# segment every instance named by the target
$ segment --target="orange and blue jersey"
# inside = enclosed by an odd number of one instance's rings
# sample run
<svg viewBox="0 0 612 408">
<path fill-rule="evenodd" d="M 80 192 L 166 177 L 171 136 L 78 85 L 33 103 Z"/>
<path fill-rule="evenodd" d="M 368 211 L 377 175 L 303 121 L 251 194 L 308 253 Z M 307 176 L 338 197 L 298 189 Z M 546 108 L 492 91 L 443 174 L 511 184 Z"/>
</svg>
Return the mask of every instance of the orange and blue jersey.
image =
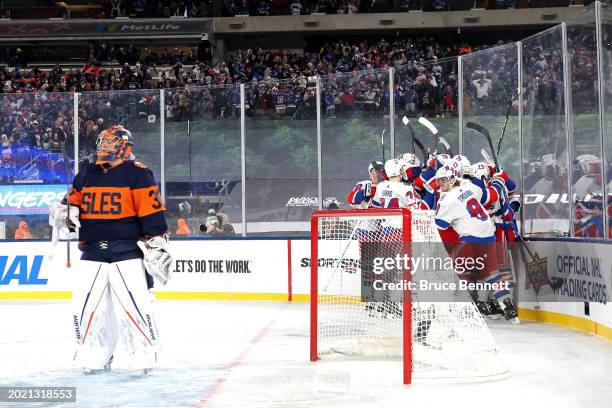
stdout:
<svg viewBox="0 0 612 408">
<path fill-rule="evenodd" d="M 86 164 L 75 177 L 70 193 L 70 203 L 81 208 L 79 217 L 81 225 L 79 236 L 80 241 L 91 243 L 103 241 L 114 241 L 131 240 L 135 242 L 142 237 L 156 236 L 166 233 L 165 208 L 161 200 L 156 182 L 151 171 L 140 163 L 132 161 L 126 161 L 116 167 L 106 169 L 102 166 L 94 164 Z"/>
</svg>

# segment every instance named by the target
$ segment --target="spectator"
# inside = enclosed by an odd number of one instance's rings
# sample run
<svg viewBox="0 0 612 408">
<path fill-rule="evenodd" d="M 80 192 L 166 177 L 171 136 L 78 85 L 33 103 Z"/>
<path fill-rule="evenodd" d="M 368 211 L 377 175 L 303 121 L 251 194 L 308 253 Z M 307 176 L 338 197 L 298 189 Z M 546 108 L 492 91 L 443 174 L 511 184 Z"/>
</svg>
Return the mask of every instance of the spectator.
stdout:
<svg viewBox="0 0 612 408">
<path fill-rule="evenodd" d="M 191 235 L 192 231 L 189 227 L 187 223 L 184 218 L 179 218 L 177 222 L 178 226 L 176 233 L 178 235 Z"/>
<path fill-rule="evenodd" d="M 29 225 L 27 221 L 23 220 L 19 222 L 19 225 L 15 231 L 14 238 L 14 239 L 18 240 L 25 239 L 32 239 L 32 234 L 29 228 Z"/>
<path fill-rule="evenodd" d="M 219 219 L 214 209 L 210 209 L 208 212 L 208 216 L 206 219 L 206 223 L 200 227 L 201 231 L 208 235 L 218 236 L 219 235 L 223 235 L 224 233 L 222 226 L 222 219 Z"/>
</svg>

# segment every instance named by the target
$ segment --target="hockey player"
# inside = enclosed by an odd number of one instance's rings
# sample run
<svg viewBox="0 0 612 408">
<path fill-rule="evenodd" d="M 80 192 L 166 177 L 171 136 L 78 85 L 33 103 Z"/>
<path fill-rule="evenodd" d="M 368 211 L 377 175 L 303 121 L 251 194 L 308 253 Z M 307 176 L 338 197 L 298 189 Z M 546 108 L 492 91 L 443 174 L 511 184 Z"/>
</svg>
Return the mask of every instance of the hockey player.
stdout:
<svg viewBox="0 0 612 408">
<path fill-rule="evenodd" d="M 507 243 L 516 241 L 518 233 L 515 218 L 515 207 L 509 198 L 516 186 L 503 169 L 498 174 L 490 163 L 480 162 L 470 166 L 470 179 L 475 184 L 485 186 L 485 192 L 490 198 L 482 204 L 488 209 L 495 226 L 495 234 L 497 245 L 497 256 L 499 271 L 504 281 L 508 281 L 514 287 L 514 278 L 512 272 L 512 261 L 509 252 Z M 484 309 L 484 314 L 488 317 L 494 317 L 500 314 L 504 314 L 496 299 L 491 299 L 487 304 L 487 309 Z"/>
<path fill-rule="evenodd" d="M 378 184 L 374 195 L 370 203 L 370 207 L 381 208 L 418 208 L 419 204 L 420 198 L 412 186 L 401 182 L 401 166 L 396 159 L 386 160 L 384 170 L 388 180 Z"/>
<path fill-rule="evenodd" d="M 371 199 L 375 193 L 377 184 L 386 179 L 386 176 L 384 170 L 384 164 L 378 161 L 374 161 L 369 164 L 368 171 L 370 180 L 364 180 L 357 183 L 352 191 L 347 195 L 347 203 L 354 207 L 365 208 L 368 206 Z"/>
<path fill-rule="evenodd" d="M 422 170 L 420 161 L 416 155 L 412 153 L 405 153 L 397 157 L 397 162 L 400 166 L 401 180 L 402 181 L 409 184 L 413 184 L 420 175 Z"/>
<path fill-rule="evenodd" d="M 454 245 L 452 257 L 459 257 L 482 258 L 483 266 L 478 272 L 475 280 L 493 284 L 501 281 L 501 277 L 498 273 L 495 246 L 495 230 L 490 217 L 481 202 L 482 190 L 469 180 L 459 178 L 458 173 L 450 166 L 446 165 L 438 170 L 435 175 L 440 191 L 440 197 L 437 207 L 435 221 L 440 233 L 443 242 L 454 241 L 458 236 L 459 245 Z M 505 318 L 514 322 L 518 322 L 517 312 L 509 296 L 510 292 L 505 289 L 495 290 L 494 295 L 504 310 Z M 462 274 L 461 278 L 474 280 L 472 276 Z"/>
<path fill-rule="evenodd" d="M 134 161 L 130 131 L 120 126 L 114 126 L 101 132 L 97 139 L 96 162 L 85 165 L 75 177 L 67 197 L 50 209 L 49 222 L 53 227 L 67 230 L 67 223 L 79 228 L 79 248 L 82 252 L 73 293 L 73 326 L 77 344 L 75 361 L 87 373 L 109 368 L 120 336 L 130 358 L 128 367 L 145 371 L 155 366 L 159 339 L 152 308 L 153 297 L 148 288 L 145 269 L 163 285 L 168 280 L 172 259 L 168 251 L 164 205 L 160 199 L 157 185 L 151 171 L 141 163 Z"/>
</svg>

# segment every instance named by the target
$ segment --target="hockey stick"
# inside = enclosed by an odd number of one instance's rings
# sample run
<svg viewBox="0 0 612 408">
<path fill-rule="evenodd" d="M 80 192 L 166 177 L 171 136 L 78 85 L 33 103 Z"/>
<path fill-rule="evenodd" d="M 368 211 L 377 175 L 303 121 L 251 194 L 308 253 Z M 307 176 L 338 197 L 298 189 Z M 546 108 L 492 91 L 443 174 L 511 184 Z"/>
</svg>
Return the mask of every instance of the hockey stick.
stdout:
<svg viewBox="0 0 612 408">
<path fill-rule="evenodd" d="M 429 155 L 426 150 L 423 144 L 415 135 L 414 130 L 409 120 L 405 115 L 402 120 L 402 121 L 406 127 L 408 127 L 411 137 L 412 140 L 413 154 L 415 153 L 415 145 L 418 146 L 421 151 L 423 156 L 423 160 L 426 161 L 429 157 L 428 158 Z"/>
<path fill-rule="evenodd" d="M 442 145 L 446 150 L 447 154 L 449 154 L 452 158 L 454 155 L 452 152 L 450 145 L 445 138 L 444 138 L 440 136 L 438 139 L 438 143 Z"/>
<path fill-rule="evenodd" d="M 66 267 L 71 269 L 71 261 L 70 252 L 71 238 L 70 233 L 74 230 L 74 226 L 70 220 L 70 209 L 71 205 L 70 201 L 72 188 L 72 185 L 69 181 L 68 190 L 66 195 L 67 203 L 67 210 L 65 223 L 68 230 L 66 242 Z M 69 177 L 69 163 L 68 156 L 66 150 L 66 142 L 64 140 L 63 154 L 66 174 L 67 180 Z M 57 233 L 59 234 L 59 230 Z"/>
<path fill-rule="evenodd" d="M 495 167 L 497 173 L 500 169 L 491 138 L 490 134 L 488 130 L 482 126 L 476 123 L 472 122 L 466 123 L 466 127 L 479 133 L 485 136 L 487 140 L 494 161 Z"/>
<path fill-rule="evenodd" d="M 385 163 L 384 146 L 384 133 L 385 135 L 386 128 L 384 128 L 381 134 L 380 145 L 381 143 L 382 160 L 383 164 Z"/>
<path fill-rule="evenodd" d="M 410 134 L 411 140 L 412 152 L 414 155 L 415 151 L 415 134 L 411 124 L 407 116 L 403 116 L 402 121 L 404 125 L 408 128 Z"/>
<path fill-rule="evenodd" d="M 433 124 L 433 123 L 424 117 L 420 116 L 418 120 L 419 123 L 427 128 L 431 133 L 434 141 L 433 146 L 434 144 L 434 149 L 436 149 L 439 142 L 438 130 L 437 129 Z"/>
<path fill-rule="evenodd" d="M 520 95 L 520 92 L 517 93 L 509 98 L 508 106 L 506 114 L 505 119 L 500 138 L 498 142 L 496 154 L 499 155 L 501 146 L 505 132 L 507 124 L 509 119 L 509 115 L 511 110 L 513 101 Z"/>
</svg>

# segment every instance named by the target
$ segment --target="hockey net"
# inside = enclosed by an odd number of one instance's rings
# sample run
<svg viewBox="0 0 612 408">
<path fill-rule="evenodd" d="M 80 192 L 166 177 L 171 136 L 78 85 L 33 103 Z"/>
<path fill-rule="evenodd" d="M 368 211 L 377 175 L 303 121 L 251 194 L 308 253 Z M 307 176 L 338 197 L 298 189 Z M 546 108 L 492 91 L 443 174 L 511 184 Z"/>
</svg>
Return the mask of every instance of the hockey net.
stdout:
<svg viewBox="0 0 612 408">
<path fill-rule="evenodd" d="M 435 302 L 419 293 L 418 289 L 400 291 L 400 296 L 393 297 L 386 293 L 379 293 L 374 297 L 369 296 L 373 279 L 382 279 L 396 282 L 414 278 L 406 267 L 381 275 L 375 275 L 370 268 L 373 258 L 410 254 L 415 244 L 419 242 L 419 251 L 424 246 L 432 256 L 448 257 L 436 228 L 432 211 L 399 209 L 395 210 L 347 210 L 314 212 L 311 224 L 311 359 L 315 361 L 322 356 L 337 354 L 371 357 L 402 358 L 404 366 L 404 383 L 411 383 L 413 379 L 430 379 L 450 381 L 480 381 L 504 376 L 508 371 L 489 329 L 466 291 L 437 291 Z M 458 275 L 453 270 L 440 269 L 427 272 L 429 281 L 458 283 Z"/>
</svg>

